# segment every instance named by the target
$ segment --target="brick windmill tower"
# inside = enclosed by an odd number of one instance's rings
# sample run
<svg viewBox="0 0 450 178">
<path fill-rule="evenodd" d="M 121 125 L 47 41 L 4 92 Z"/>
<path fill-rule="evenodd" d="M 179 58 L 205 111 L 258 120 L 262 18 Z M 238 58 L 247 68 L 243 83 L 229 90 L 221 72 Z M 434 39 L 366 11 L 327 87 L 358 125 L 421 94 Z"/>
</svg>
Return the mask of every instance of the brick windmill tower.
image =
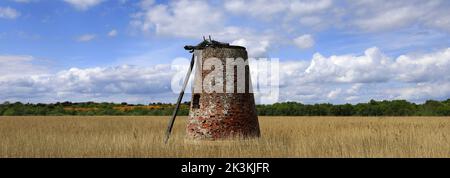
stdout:
<svg viewBox="0 0 450 178">
<path fill-rule="evenodd" d="M 235 46 L 215 41 L 210 38 L 195 46 L 186 46 L 185 49 L 193 53 L 191 64 L 189 69 L 173 115 L 168 127 L 166 134 L 166 143 L 171 132 L 176 115 L 192 70 L 195 64 L 195 74 L 193 84 L 193 90 L 189 116 L 186 128 L 187 138 L 194 140 L 220 140 L 234 138 L 244 138 L 259 137 L 260 133 L 259 124 L 255 105 L 255 101 L 250 78 L 250 73 L 248 65 L 248 57 L 246 48 L 239 46 Z"/>
</svg>

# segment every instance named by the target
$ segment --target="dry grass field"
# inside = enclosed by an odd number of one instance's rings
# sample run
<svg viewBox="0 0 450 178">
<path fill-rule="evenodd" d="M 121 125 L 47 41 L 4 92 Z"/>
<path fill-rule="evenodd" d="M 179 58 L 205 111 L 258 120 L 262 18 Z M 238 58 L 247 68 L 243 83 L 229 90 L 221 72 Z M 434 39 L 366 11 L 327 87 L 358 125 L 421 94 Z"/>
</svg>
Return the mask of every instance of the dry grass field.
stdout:
<svg viewBox="0 0 450 178">
<path fill-rule="evenodd" d="M 169 144 L 163 144 L 163 137 L 168 117 L 106 117 L 0 117 L 0 157 L 147 157 L 294 157 L 450 157 L 450 118 L 418 117 L 275 117 L 260 117 L 262 138 L 243 141 L 228 141 L 195 143 L 184 139 L 184 124 L 186 117 L 178 118 Z"/>
</svg>

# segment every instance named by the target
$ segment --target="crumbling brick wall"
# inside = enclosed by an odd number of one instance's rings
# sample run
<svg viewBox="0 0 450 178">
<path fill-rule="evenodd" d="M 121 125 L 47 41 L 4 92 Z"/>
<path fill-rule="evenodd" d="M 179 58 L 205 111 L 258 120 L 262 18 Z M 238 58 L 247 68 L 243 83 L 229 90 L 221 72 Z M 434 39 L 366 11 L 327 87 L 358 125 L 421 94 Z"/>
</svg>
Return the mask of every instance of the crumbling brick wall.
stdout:
<svg viewBox="0 0 450 178">
<path fill-rule="evenodd" d="M 256 111 L 254 95 L 251 91 L 251 87 L 250 72 L 248 66 L 246 68 L 245 93 L 236 93 L 237 87 L 237 67 L 234 73 L 234 82 L 235 92 L 231 93 L 207 93 L 203 91 L 193 93 L 190 112 L 187 124 L 187 137 L 191 139 L 200 140 L 214 140 L 227 139 L 237 137 L 243 138 L 250 137 L 260 137 L 259 123 Z M 196 74 L 194 80 L 194 87 L 201 85 L 203 78 L 212 71 L 204 70 L 200 70 L 204 60 L 212 57 L 220 59 L 223 64 L 223 81 L 227 81 L 226 80 L 226 58 L 242 58 L 248 60 L 247 52 L 244 47 L 232 46 L 225 48 L 215 48 L 209 47 L 197 53 L 198 58 L 196 62 L 201 64 L 197 64 Z M 225 82 L 224 91 L 226 91 L 225 86 Z"/>
</svg>

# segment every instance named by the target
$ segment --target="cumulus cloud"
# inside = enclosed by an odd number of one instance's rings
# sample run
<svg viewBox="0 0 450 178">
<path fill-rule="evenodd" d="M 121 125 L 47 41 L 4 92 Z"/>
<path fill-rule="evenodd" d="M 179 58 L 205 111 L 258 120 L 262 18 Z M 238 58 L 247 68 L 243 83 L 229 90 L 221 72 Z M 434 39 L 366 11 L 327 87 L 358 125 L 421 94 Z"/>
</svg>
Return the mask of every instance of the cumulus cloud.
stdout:
<svg viewBox="0 0 450 178">
<path fill-rule="evenodd" d="M 416 102 L 422 102 L 429 99 L 446 99 L 450 97 L 450 52 L 450 48 L 444 49 L 423 54 L 405 54 L 395 58 L 385 54 L 379 49 L 375 47 L 365 50 L 363 54 L 355 54 L 324 56 L 320 54 L 316 54 L 309 60 L 284 61 L 280 63 L 280 97 L 280 101 L 297 101 L 307 103 L 320 103 L 324 102 L 339 103 L 348 103 L 366 102 L 371 99 L 382 100 L 389 99 L 405 99 Z M 116 67 L 74 68 L 53 73 L 41 66 L 34 63 L 36 59 L 31 56 L 0 56 L 0 101 L 31 101 L 38 102 L 47 101 L 51 102 L 68 100 L 75 101 L 122 101 L 143 103 L 156 101 L 173 102 L 177 95 L 172 92 L 171 85 L 172 79 L 178 72 L 170 65 L 156 65 L 149 67 L 142 67 L 127 65 L 121 65 Z M 255 68 L 251 67 L 252 73 Z"/>
<path fill-rule="evenodd" d="M 66 2 L 75 7 L 76 9 L 81 10 L 86 10 L 99 4 L 103 2 L 105 0 L 63 0 Z"/>
<path fill-rule="evenodd" d="M 420 102 L 429 99 L 445 99 L 450 97 L 449 88 L 450 90 L 450 70 L 450 48 L 419 55 L 407 54 L 394 58 L 388 56 L 381 52 L 377 47 L 366 49 L 363 55 L 337 55 L 326 57 L 317 52 L 309 62 L 301 61 L 282 62 L 281 73 L 281 93 L 285 94 L 281 96 L 281 100 L 288 100 L 301 101 L 309 103 L 326 102 L 340 103 L 351 102 L 366 102 L 371 99 L 383 100 L 386 99 L 406 99 L 411 101 Z"/>
<path fill-rule="evenodd" d="M 46 73 L 46 68 L 42 66 L 37 66 L 33 65 L 34 60 L 36 59 L 32 56 L 24 55 L 16 56 L 18 55 L 0 55 L 0 81 L 3 81 L 11 79 L 16 79 L 21 77 L 28 76 L 37 75 Z"/>
<path fill-rule="evenodd" d="M 448 10 L 450 3 L 440 0 L 423 1 L 419 0 L 407 0 L 391 1 L 387 0 L 373 1 L 362 1 L 348 0 L 344 2 L 339 2 L 332 0 L 250 0 L 246 1 L 236 0 L 231 0 L 215 2 L 205 1 L 172 1 L 168 3 L 162 3 L 152 0 L 144 0 L 139 3 L 140 10 L 132 15 L 131 25 L 146 33 L 153 33 L 157 35 L 181 38 L 199 39 L 203 36 L 211 35 L 218 39 L 241 44 L 245 43 L 251 53 L 259 55 L 268 53 L 274 47 L 286 45 L 286 41 L 295 41 L 287 44 L 294 45 L 302 49 L 312 47 L 316 42 L 311 38 L 301 37 L 303 33 L 315 36 L 317 32 L 331 28 L 346 33 L 362 32 L 369 33 L 377 33 L 394 30 L 417 27 L 422 29 L 443 30 L 450 32 L 450 14 Z M 231 23 L 237 19 L 241 20 L 242 24 Z M 291 39 L 292 35 L 298 38 Z M 207 13 L 208 18 L 204 18 Z"/>
<path fill-rule="evenodd" d="M 318 53 L 314 55 L 308 67 L 303 71 L 296 71 L 302 74 L 300 80 L 304 82 L 321 82 L 344 83 L 384 83 L 392 81 L 407 83 L 417 83 L 443 81 L 450 81 L 449 73 L 450 63 L 450 48 L 445 49 L 426 54 L 418 55 L 402 55 L 394 59 L 385 55 L 378 48 L 374 47 L 366 50 L 363 55 L 345 55 L 325 57 Z"/>
<path fill-rule="evenodd" d="M 296 20 L 299 19 L 301 24 L 312 27 L 325 24 L 341 28 L 350 28 L 357 27 L 363 30 L 372 32 L 396 29 L 413 25 L 421 25 L 450 31 L 450 15 L 447 10 L 450 4 L 446 1 L 438 0 L 425 1 L 419 0 L 407 0 L 391 1 L 387 0 L 371 1 L 362 1 L 348 0 L 342 3 L 336 3 L 332 0 L 276 0 L 252 0 L 246 1 L 232 0 L 224 2 L 224 9 L 232 13 L 242 15 L 249 15 L 258 19 L 271 20 L 276 20 L 283 19 L 284 22 L 291 21 L 290 23 L 284 25 L 294 26 L 298 25 Z"/>
<path fill-rule="evenodd" d="M 428 1 L 408 1 L 404 0 L 398 1 L 357 1 L 349 0 L 343 3 L 338 3 L 332 0 L 250 0 L 246 1 L 232 0 L 212 3 L 204 1 L 172 1 L 168 3 L 159 3 L 152 0 L 144 0 L 139 3 L 140 10 L 132 15 L 131 25 L 137 29 L 146 33 L 153 33 L 157 35 L 181 38 L 199 39 L 203 36 L 211 35 L 217 39 L 231 42 L 235 44 L 245 44 L 252 56 L 258 56 L 266 54 L 275 47 L 289 44 L 297 46 L 301 49 L 310 48 L 317 42 L 312 37 L 317 30 L 333 28 L 346 32 L 364 31 L 369 32 L 377 32 L 388 30 L 406 28 L 416 25 L 441 29 L 446 29 L 450 23 L 447 17 L 450 15 L 446 10 L 450 4 L 440 0 Z M 244 25 L 228 23 L 236 19 L 242 19 Z M 204 14 L 208 14 L 208 18 L 204 18 Z M 292 40 L 291 36 L 298 36 Z M 293 41 L 293 43 L 286 43 L 286 41 Z"/>
<path fill-rule="evenodd" d="M 386 88 L 386 94 L 390 95 L 394 99 L 404 99 L 415 102 L 423 102 L 429 99 L 445 100 L 450 98 L 450 81 L 440 82 L 415 83 L 404 86 L 391 88 Z"/>
<path fill-rule="evenodd" d="M 277 39 L 290 39 L 282 34 L 288 34 L 297 35 L 300 33 L 304 33 L 303 29 L 308 29 L 319 30 L 329 26 L 341 26 L 341 18 L 345 12 L 341 10 L 340 3 L 336 3 L 332 0 L 248 0 L 244 1 L 236 0 L 228 0 L 223 2 L 223 8 L 227 15 L 233 15 L 239 18 L 251 18 L 251 20 L 262 20 L 263 24 L 267 23 L 269 28 L 275 33 L 277 33 Z"/>
<path fill-rule="evenodd" d="M 449 81 L 450 81 L 449 68 L 450 70 L 450 48 L 449 48 L 432 53 L 417 55 L 402 55 L 398 57 L 396 61 L 392 67 L 396 72 L 397 74 L 395 78 L 401 81 L 406 82 L 420 83 L 423 82 Z"/>
<path fill-rule="evenodd" d="M 303 35 L 298 37 L 294 39 L 294 42 L 297 47 L 301 49 L 305 49 L 313 47 L 315 45 L 315 41 L 313 37 L 311 36 L 313 35 L 305 34 L 307 35 Z"/>
<path fill-rule="evenodd" d="M 61 87 L 57 89 L 58 95 L 62 95 L 78 93 L 97 95 L 118 94 L 116 93 L 129 94 L 157 94 L 170 90 L 169 85 L 172 73 L 170 71 L 168 65 L 158 65 L 153 67 L 145 68 L 134 66 L 123 65 L 123 66 L 103 68 L 93 68 L 81 69 L 75 68 L 57 73 L 52 80 L 56 83 L 60 83 Z"/>
<path fill-rule="evenodd" d="M 336 103 L 349 103 L 366 102 L 371 99 L 381 100 L 404 99 L 415 102 L 423 102 L 429 99 L 445 99 L 450 98 L 450 67 L 450 48 L 440 50 L 424 54 L 407 54 L 394 58 L 388 56 L 376 47 L 367 49 L 362 55 L 335 55 L 327 57 L 316 53 L 310 61 L 293 61 L 281 63 L 281 90 L 280 101 L 299 101 L 307 103 L 329 102 Z"/>
<path fill-rule="evenodd" d="M 400 0 L 396 1 L 382 0 L 348 0 L 344 2 L 329 0 L 268 0 L 190 1 L 184 0 L 165 2 L 150 0 L 143 0 L 136 3 L 137 11 L 131 15 L 131 25 L 141 32 L 181 39 L 199 39 L 203 36 L 212 35 L 215 39 L 247 47 L 250 57 L 258 57 L 269 56 L 270 50 L 279 45 L 291 45 L 303 49 L 311 48 L 322 41 L 317 41 L 312 37 L 319 36 L 320 29 L 339 30 L 338 34 L 347 33 L 370 34 L 379 38 L 385 31 L 416 27 L 420 31 L 439 31 L 450 32 L 450 13 L 448 13 L 449 2 L 441 0 Z M 430 52 L 423 54 L 405 54 L 397 56 L 389 56 L 377 47 L 360 50 L 361 54 L 332 55 L 314 54 L 309 60 L 283 61 L 280 65 L 281 101 L 292 100 L 311 103 L 324 102 L 364 102 L 370 99 L 407 99 L 420 102 L 426 99 L 442 99 L 450 97 L 450 48 Z M 55 73 L 49 72 L 44 66 L 35 64 L 36 60 L 33 56 L 6 56 L 0 56 L 0 100 L 33 98 L 61 100 L 100 98 L 117 101 L 130 98 L 137 101 L 144 96 L 171 96 L 170 83 L 173 72 L 169 66 L 142 67 L 123 65 L 117 67 L 73 68 Z M 424 47 L 431 42 L 425 42 L 426 34 L 419 38 L 406 34 L 408 41 L 396 40 L 395 45 L 401 42 L 403 46 L 395 47 L 392 43 L 379 45 L 382 49 L 391 48 L 402 48 L 413 43 L 420 43 Z M 63 0 L 79 10 L 85 10 L 100 4 L 106 0 Z M 10 7 L 0 7 L 0 18 L 13 19 L 20 17 L 20 12 Z M 97 37 L 93 34 L 85 34 L 74 39 L 80 42 L 89 42 Z M 106 35 L 110 37 L 118 36 L 117 30 L 111 29 Z M 36 0 L 10 0 L 19 3 L 31 2 Z M 447 36 L 437 34 L 431 41 Z M 375 45 L 369 40 L 366 44 Z"/>
<path fill-rule="evenodd" d="M 20 12 L 19 12 L 16 10 L 12 8 L 8 7 L 0 7 L 0 18 L 9 19 L 15 19 L 20 16 Z"/>
<path fill-rule="evenodd" d="M 138 27 L 143 31 L 153 31 L 157 34 L 162 35 L 172 35 L 180 37 L 189 37 L 198 38 L 204 35 L 221 29 L 220 25 L 224 15 L 219 11 L 216 10 L 206 2 L 202 1 L 192 1 L 182 0 L 180 1 L 175 1 L 171 2 L 167 5 L 163 4 L 152 5 L 152 3 L 147 3 L 147 1 L 143 1 L 142 4 L 143 11 L 134 14 L 134 19 L 132 22 L 133 25 Z"/>
<path fill-rule="evenodd" d="M 392 63 L 392 60 L 384 55 L 379 49 L 374 47 L 366 50 L 362 56 L 345 55 L 325 57 L 318 53 L 314 55 L 310 65 L 305 71 L 306 81 L 338 82 L 345 82 L 349 83 L 358 82 L 366 83 L 375 82 L 383 82 L 389 80 L 391 77 L 389 68 Z"/>
<path fill-rule="evenodd" d="M 419 11 L 415 6 L 408 6 L 404 7 L 401 7 L 389 9 L 385 9 L 385 11 L 381 12 L 372 12 L 367 17 L 363 17 L 356 20 L 355 24 L 361 28 L 368 31 L 374 31 L 388 29 L 392 29 L 404 26 L 414 21 L 423 14 L 423 11 Z"/>
<path fill-rule="evenodd" d="M 170 82 L 171 78 L 174 73 L 171 69 L 169 65 L 158 65 L 151 67 L 141 67 L 125 65 L 114 67 L 103 67 L 79 69 L 80 68 L 73 68 L 55 73 L 52 73 L 38 65 L 33 64 L 34 57 L 24 56 L 0 56 L 1 67 L 0 88 L 0 101 L 7 101 L 41 102 L 72 101 L 119 101 L 142 102 L 142 103 L 149 102 L 156 98 L 161 99 L 168 99 L 158 97 L 163 96 L 171 96 Z M 5 66 L 2 64 L 9 64 Z"/>
<path fill-rule="evenodd" d="M 0 100 L 3 101 L 11 100 L 22 101 L 26 100 L 28 98 L 33 97 L 40 94 L 37 91 L 45 92 L 47 87 L 46 85 L 33 85 L 35 84 L 34 80 L 38 78 L 47 74 L 48 70 L 47 68 L 41 65 L 36 65 L 37 60 L 32 56 L 24 55 L 17 56 L 11 55 L 0 55 Z"/>
<path fill-rule="evenodd" d="M 260 57 L 265 55 L 270 45 L 270 41 L 266 39 L 267 40 L 248 40 L 248 38 L 242 38 L 237 40 L 236 40 L 231 43 L 233 45 L 248 47 L 248 55 L 251 57 Z"/>
<path fill-rule="evenodd" d="M 131 25 L 136 28 L 145 33 L 154 33 L 161 36 L 172 36 L 182 38 L 200 39 L 201 37 L 210 35 L 217 40 L 228 41 L 236 45 L 242 45 L 248 48 L 250 56 L 255 57 L 265 55 L 267 51 L 272 44 L 274 34 L 270 33 L 260 32 L 255 29 L 245 27 L 229 25 L 226 24 L 226 15 L 221 7 L 214 6 L 205 1 L 192 1 L 183 0 L 179 1 L 173 1 L 167 4 L 156 4 L 152 1 L 141 1 L 141 11 L 132 15 Z M 207 19 L 205 16 L 207 13 Z"/>
<path fill-rule="evenodd" d="M 369 31 L 391 30 L 393 29 L 415 25 L 429 26 L 445 30 L 450 30 L 450 24 L 448 18 L 450 15 L 448 12 L 448 2 L 439 0 L 424 1 L 418 0 L 408 0 L 394 1 L 383 0 L 379 1 L 351 1 L 349 8 L 354 9 L 349 11 L 350 13 L 345 16 L 352 17 L 349 22 L 354 24 L 358 27 L 364 30 Z"/>
</svg>

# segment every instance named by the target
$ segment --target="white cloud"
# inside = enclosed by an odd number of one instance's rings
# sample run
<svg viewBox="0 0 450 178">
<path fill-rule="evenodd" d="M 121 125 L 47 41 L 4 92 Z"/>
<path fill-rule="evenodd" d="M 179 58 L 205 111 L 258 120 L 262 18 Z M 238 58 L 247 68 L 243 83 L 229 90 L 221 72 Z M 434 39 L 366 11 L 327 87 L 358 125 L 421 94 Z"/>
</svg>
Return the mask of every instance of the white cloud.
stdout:
<svg viewBox="0 0 450 178">
<path fill-rule="evenodd" d="M 91 41 L 96 38 L 96 35 L 90 34 L 87 34 L 77 37 L 76 41 L 81 42 L 86 42 Z"/>
<path fill-rule="evenodd" d="M 419 0 L 408 0 L 390 1 L 386 0 L 372 1 L 373 0 L 363 1 L 348 0 L 344 2 L 339 2 L 331 0 L 250 0 L 246 1 L 236 0 L 229 0 L 221 2 L 201 1 L 188 1 L 184 0 L 162 3 L 152 0 L 143 0 L 138 3 L 140 10 L 132 15 L 131 25 L 140 31 L 157 35 L 181 38 L 199 39 L 203 36 L 211 35 L 218 40 L 241 44 L 245 43 L 251 54 L 261 55 L 268 54 L 275 47 L 286 45 L 295 45 L 302 49 L 311 47 L 321 41 L 314 41 L 313 36 L 319 36 L 318 32 L 329 29 L 337 30 L 345 34 L 352 33 L 378 33 L 390 30 L 398 30 L 409 28 L 446 30 L 450 33 L 450 14 L 448 10 L 450 3 L 440 0 L 423 1 Z M 413 43 L 401 43 L 403 47 L 421 43 L 419 39 Z M 293 36 L 298 38 L 292 43 L 285 43 L 291 40 Z M 235 23 L 237 18 L 242 23 Z M 310 35 L 301 37 L 302 33 Z M 411 39 L 410 35 L 404 38 Z M 204 18 L 207 13 L 209 18 Z"/>
<path fill-rule="evenodd" d="M 378 2 L 364 1 L 357 4 L 356 8 L 360 11 L 357 11 L 357 15 L 354 22 L 356 25 L 364 30 L 371 31 L 375 31 L 389 29 L 393 29 L 407 25 L 415 21 L 426 12 L 421 9 L 423 8 L 428 9 L 428 7 L 417 6 L 410 3 L 406 4 L 402 3 L 396 3 L 386 2 L 386 6 L 380 6 Z"/>
<path fill-rule="evenodd" d="M 217 33 L 212 33 L 213 37 L 222 41 L 230 42 L 230 44 L 234 45 L 238 45 L 246 47 L 250 57 L 265 57 L 270 48 L 273 47 L 276 40 L 274 34 L 270 32 L 259 32 L 249 28 L 246 28 L 230 26 L 228 27 L 224 27 L 223 31 L 215 32 Z"/>
<path fill-rule="evenodd" d="M 20 12 L 19 12 L 16 10 L 12 8 L 8 7 L 0 7 L 0 18 L 9 19 L 15 19 L 20 16 Z"/>
<path fill-rule="evenodd" d="M 367 18 L 358 20 L 355 22 L 359 27 L 365 30 L 372 31 L 374 31 L 386 29 L 391 29 L 404 26 L 407 24 L 411 23 L 413 21 L 421 15 L 420 11 L 415 11 L 412 9 L 408 7 L 402 7 L 404 8 L 394 9 L 390 10 L 381 14 Z"/>
<path fill-rule="evenodd" d="M 353 32 L 357 31 L 372 32 L 376 32 L 406 28 L 410 28 L 415 26 L 419 26 L 427 28 L 444 30 L 450 33 L 450 13 L 447 12 L 450 5 L 447 1 L 439 0 L 421 1 L 423 0 L 399 0 L 395 1 L 385 0 L 380 0 L 376 1 L 370 0 L 362 1 L 352 0 L 348 0 L 344 2 L 339 2 L 331 0 L 250 0 L 246 1 L 234 0 L 224 2 L 223 6 L 224 10 L 238 16 L 255 18 L 270 21 L 273 28 L 280 26 L 284 27 L 285 32 L 295 32 L 302 31 L 304 26 L 309 30 L 326 29 L 323 27 L 333 27 L 341 30 Z"/>
<path fill-rule="evenodd" d="M 270 41 L 268 40 L 248 40 L 244 38 L 242 38 L 232 42 L 231 45 L 234 45 L 248 47 L 248 52 L 250 57 L 260 57 L 265 55 L 270 45 Z"/>
<path fill-rule="evenodd" d="M 112 30 L 108 33 L 109 38 L 110 37 L 114 37 L 118 35 L 118 31 L 114 29 Z"/>
<path fill-rule="evenodd" d="M 216 10 L 206 2 L 202 1 L 192 1 L 183 0 L 179 1 L 175 1 L 171 2 L 167 5 L 163 4 L 159 4 L 151 6 L 146 5 L 141 12 L 134 14 L 134 19 L 131 24 L 146 32 L 153 31 L 159 35 L 165 35 L 183 37 L 197 38 L 222 30 L 221 25 L 223 18 L 222 12 Z M 207 13 L 207 19 L 205 16 Z"/>
<path fill-rule="evenodd" d="M 12 79 L 16 79 L 21 77 L 28 76 L 44 74 L 46 73 L 46 71 L 45 67 L 32 65 L 34 61 L 35 63 L 35 58 L 31 56 L 23 55 L 18 56 L 16 55 L 0 55 L 0 81 L 2 81 Z"/>
<path fill-rule="evenodd" d="M 374 82 L 383 82 L 388 80 L 391 76 L 389 66 L 392 62 L 390 58 L 386 57 L 378 48 L 370 48 L 365 51 L 363 56 L 355 56 L 349 55 L 325 57 L 318 53 L 314 55 L 310 65 L 305 72 L 306 81 L 336 82 L 352 83 L 357 82 L 367 83 Z"/>
<path fill-rule="evenodd" d="M 379 31 L 396 29 L 416 25 L 429 26 L 435 28 L 442 29 L 450 31 L 450 22 L 447 17 L 450 17 L 448 10 L 448 2 L 437 0 L 424 1 L 418 0 L 404 0 L 396 1 L 381 0 L 377 1 L 351 1 L 350 6 L 347 8 L 353 10 L 348 10 L 349 14 L 345 15 L 349 18 L 349 22 L 366 31 Z"/>
<path fill-rule="evenodd" d="M 446 81 L 447 82 L 436 82 L 418 83 L 412 84 L 405 86 L 393 88 L 389 88 L 385 90 L 387 95 L 392 95 L 394 100 L 395 99 L 404 99 L 415 102 L 423 102 L 430 99 L 445 100 L 450 98 L 450 82 Z"/>
<path fill-rule="evenodd" d="M 94 68 L 81 69 L 75 68 L 57 73 L 53 79 L 60 87 L 56 90 L 60 96 L 63 95 L 77 93 L 95 95 L 103 95 L 119 93 L 124 94 L 155 94 L 170 91 L 169 85 L 172 74 L 168 65 L 159 65 L 152 67 L 146 67 L 148 68 L 124 65 L 123 66 L 103 68 L 98 67 Z"/>
<path fill-rule="evenodd" d="M 14 100 L 19 101 L 24 101 L 41 93 L 47 91 L 46 87 L 50 85 L 35 85 L 34 80 L 42 76 L 46 75 L 48 71 L 47 68 L 41 65 L 36 65 L 37 60 L 33 56 L 21 55 L 0 55 L 0 101 Z"/>
<path fill-rule="evenodd" d="M 86 10 L 99 4 L 103 2 L 105 0 L 63 0 L 66 2 L 70 4 L 79 10 Z"/>
<path fill-rule="evenodd" d="M 50 73 L 49 71 L 41 70 L 39 65 L 32 64 L 34 58 L 27 56 L 0 56 L 1 67 L 0 88 L 0 101 L 46 102 L 67 101 L 98 101 L 119 102 L 123 101 L 144 103 L 149 102 L 160 101 L 169 102 L 168 97 L 174 95 L 171 91 L 170 86 L 170 81 L 173 74 L 169 65 L 159 65 L 151 67 L 141 67 L 124 65 L 116 67 L 101 67 L 81 69 L 77 68 L 73 68 L 55 73 Z M 10 63 L 15 61 L 17 63 Z M 2 75 L 4 73 L 9 75 Z"/>
<path fill-rule="evenodd" d="M 201 39 L 201 37 L 210 35 L 215 39 L 221 41 L 227 41 L 237 45 L 241 45 L 247 47 L 250 56 L 255 57 L 265 55 L 267 51 L 272 44 L 273 38 L 273 33 L 258 32 L 257 30 L 251 28 L 227 25 L 225 22 L 225 12 L 219 7 L 214 6 L 205 1 L 190 1 L 183 0 L 179 1 L 174 1 L 167 4 L 158 4 L 141 2 L 141 12 L 135 13 L 131 22 L 131 25 L 146 33 L 154 33 L 161 36 L 171 36 L 184 38 Z M 204 18 L 206 13 L 209 18 Z"/>
<path fill-rule="evenodd" d="M 358 102 L 366 102 L 372 99 L 380 100 L 389 99 L 405 99 L 416 102 L 422 102 L 429 99 L 446 99 L 450 97 L 450 52 L 450 48 L 423 54 L 407 54 L 394 58 L 385 55 L 377 48 L 370 48 L 360 55 L 335 55 L 327 57 L 317 53 L 311 60 L 288 61 L 280 62 L 280 101 L 297 101 L 307 103 L 318 103 L 329 102 L 333 103 Z M 171 89 L 171 81 L 176 72 L 170 65 L 166 64 L 144 67 L 121 65 L 116 67 L 74 68 L 54 73 L 35 63 L 36 59 L 31 56 L 0 56 L 0 101 L 17 101 L 50 102 L 70 100 L 75 101 L 120 101 L 144 103 L 157 100 L 167 102 L 173 102 L 176 96 Z"/>
<path fill-rule="evenodd" d="M 448 10 L 450 3 L 442 0 L 423 1 L 419 0 L 400 0 L 396 1 L 380 0 L 349 0 L 342 2 L 327 0 L 253 0 L 243 1 L 233 0 L 220 2 L 179 0 L 167 3 L 151 0 L 143 0 L 135 4 L 138 9 L 132 16 L 131 24 L 142 32 L 156 35 L 187 39 L 199 39 L 203 36 L 212 35 L 215 39 L 247 47 L 250 57 L 268 56 L 271 49 L 280 45 L 294 45 L 301 49 L 311 48 L 322 41 L 315 41 L 314 36 L 322 37 L 318 32 L 324 27 L 333 27 L 326 30 L 339 30 L 336 35 L 363 32 L 378 37 L 390 37 L 383 32 L 408 28 L 415 28 L 427 31 L 443 30 L 450 33 L 450 14 Z M 406 54 L 396 57 L 387 55 L 374 46 L 358 54 L 336 55 L 325 56 L 317 52 L 310 60 L 281 62 L 282 99 L 309 102 L 364 102 L 370 99 L 410 99 L 416 101 L 429 99 L 450 97 L 450 48 L 423 54 Z M 124 65 L 117 67 L 104 67 L 81 69 L 75 68 L 50 74 L 44 67 L 34 64 L 35 58 L 31 56 L 0 56 L 0 100 L 12 96 L 19 98 L 30 98 L 35 95 L 41 95 L 50 98 L 54 95 L 64 98 L 104 98 L 118 100 L 128 97 L 136 96 L 141 98 L 149 93 L 165 93 L 172 74 L 168 66 L 150 67 L 140 67 Z M 385 49 L 398 44 L 407 45 L 418 42 L 422 46 L 427 46 L 428 41 L 406 34 L 409 40 L 383 40 L 384 45 L 375 44 Z M 80 10 L 86 10 L 105 1 L 103 0 L 64 0 Z M 7 7 L 0 7 L 0 18 L 14 19 L 20 16 L 20 11 Z M 81 43 L 96 39 L 95 34 L 85 34 L 75 39 Z M 447 40 L 444 32 L 430 39 Z M 113 29 L 105 35 L 112 37 L 119 35 L 117 30 Z M 145 61 L 156 53 L 134 60 Z M 20 3 L 26 3 L 34 0 L 10 0 Z M 359 42 L 356 38 L 357 43 L 372 44 L 373 40 Z M 345 40 L 331 46 L 340 48 L 339 44 L 349 42 Z M 158 54 L 167 54 L 168 51 L 159 51 Z M 395 49 L 404 49 L 404 45 Z M 129 2 L 123 0 L 119 3 Z"/>
<path fill-rule="evenodd" d="M 309 103 L 326 102 L 340 103 L 349 102 L 366 102 L 371 99 L 383 100 L 386 99 L 405 99 L 416 102 L 422 102 L 428 99 L 446 99 L 450 97 L 450 57 L 450 48 L 419 55 L 404 54 L 396 58 L 389 57 L 384 54 L 377 48 L 370 48 L 365 51 L 363 55 L 345 55 L 325 57 L 320 54 L 315 54 L 311 61 L 306 63 L 297 61 L 286 63 L 282 63 L 281 76 L 281 87 L 282 99 L 288 100 L 301 101 Z"/>
<path fill-rule="evenodd" d="M 394 65 L 392 65 L 394 71 L 391 72 L 396 72 L 396 79 L 405 82 L 412 82 L 416 83 L 425 82 L 446 81 L 450 81 L 450 48 L 449 48 L 432 53 L 419 55 L 402 55 L 398 57 Z"/>
<path fill-rule="evenodd" d="M 315 45 L 315 41 L 313 37 L 311 36 L 313 35 L 307 34 L 305 35 L 303 35 L 298 37 L 294 39 L 294 42 L 297 47 L 301 49 L 305 49 L 313 47 Z"/>
<path fill-rule="evenodd" d="M 282 34 L 291 33 L 295 34 L 300 32 L 304 33 L 303 29 L 311 28 L 315 30 L 324 28 L 325 27 L 340 24 L 339 18 L 342 16 L 342 12 L 338 10 L 339 8 L 339 3 L 334 4 L 332 0 L 248 0 L 244 1 L 238 0 L 228 0 L 223 3 L 224 9 L 228 15 L 233 15 L 238 18 L 243 18 L 245 19 L 251 17 L 251 20 L 261 20 L 265 23 L 269 23 L 268 28 L 272 30 L 276 30 L 276 32 L 281 38 L 288 39 Z"/>
<path fill-rule="evenodd" d="M 402 55 L 394 59 L 383 54 L 377 47 L 366 49 L 363 55 L 345 55 L 325 57 L 318 53 L 314 55 L 309 65 L 304 71 L 300 71 L 303 75 L 300 80 L 304 82 L 321 82 L 344 83 L 383 83 L 391 81 L 406 83 L 417 83 L 443 81 L 450 81 L 450 52 L 450 48 L 445 49 L 426 54 L 418 55 Z"/>
</svg>

